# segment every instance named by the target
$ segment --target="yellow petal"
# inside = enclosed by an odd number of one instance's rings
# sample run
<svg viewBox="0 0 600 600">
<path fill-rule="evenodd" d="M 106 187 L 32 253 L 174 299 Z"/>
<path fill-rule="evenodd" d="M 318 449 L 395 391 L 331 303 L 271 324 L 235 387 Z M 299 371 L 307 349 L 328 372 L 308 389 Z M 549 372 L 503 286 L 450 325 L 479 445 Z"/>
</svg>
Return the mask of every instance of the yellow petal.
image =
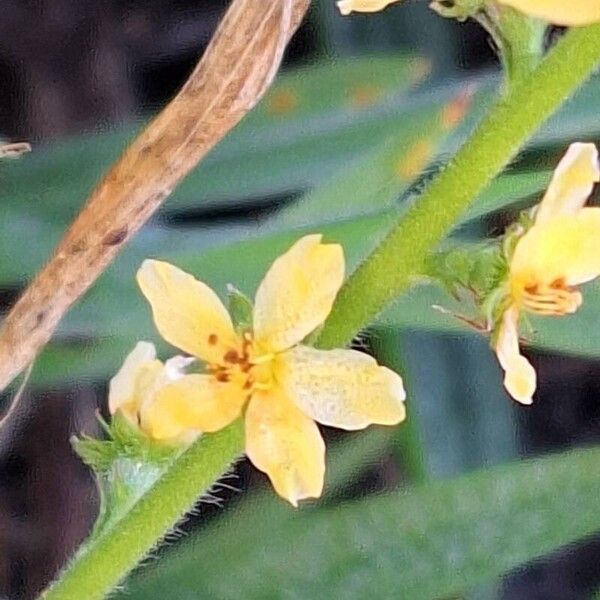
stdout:
<svg viewBox="0 0 600 600">
<path fill-rule="evenodd" d="M 379 366 L 371 356 L 352 350 L 337 350 L 323 351 L 304 346 L 298 346 L 276 357 L 274 365 L 275 376 L 289 396 L 306 415 L 323 424 L 350 430 L 361 429 L 371 424 L 395 425 L 405 419 L 405 393 L 402 380 L 396 373 L 385 367 Z"/>
<path fill-rule="evenodd" d="M 224 428 L 239 416 L 246 397 L 241 389 L 227 383 L 219 383 L 211 375 L 191 374 L 160 388 L 141 408 L 140 419 L 142 428 L 152 438 L 162 440 L 177 438 L 190 431 L 211 432 Z"/>
<path fill-rule="evenodd" d="M 575 143 L 570 146 L 567 152 L 560 162 L 554 173 L 549 187 L 537 211 L 535 219 L 536 224 L 542 224 L 557 216 L 575 213 L 583 207 L 592 192 L 594 184 L 600 180 L 600 168 L 598 160 L 598 152 L 594 144 L 586 143 Z"/>
<path fill-rule="evenodd" d="M 126 358 L 120 370 L 111 380 L 109 384 L 109 393 L 108 397 L 110 414 L 113 415 L 120 410 L 124 416 L 133 423 L 137 423 L 137 413 L 139 401 L 139 389 L 140 375 L 146 370 L 156 365 L 162 368 L 162 363 L 156 359 L 156 350 L 152 343 L 140 341 Z"/>
<path fill-rule="evenodd" d="M 336 295 L 343 281 L 344 275 L 344 258 L 342 246 L 335 244 L 321 244 L 322 235 L 309 235 L 300 239 L 285 253 L 275 260 L 256 292 L 254 314 L 254 334 L 257 344 L 264 351 L 275 352 L 283 350 L 299 342 L 323 322 L 329 313 Z"/>
<path fill-rule="evenodd" d="M 546 223 L 532 227 L 518 242 L 510 265 L 510 275 L 513 289 L 518 297 L 521 289 L 533 286 L 551 286 L 555 282 L 560 282 L 568 286 L 573 286 L 592 280 L 600 274 L 600 208 L 585 207 L 573 215 L 555 217 Z"/>
<path fill-rule="evenodd" d="M 210 363 L 219 363 L 228 350 L 236 348 L 238 342 L 229 314 L 216 294 L 207 286 L 190 275 L 168 263 L 154 260 L 145 260 L 138 272 L 137 278 L 139 286 L 151 305 L 154 319 L 157 328 L 166 341 L 177 347 Z"/>
<path fill-rule="evenodd" d="M 337 5 L 342 15 L 349 15 L 352 11 L 361 12 L 377 12 L 382 10 L 390 4 L 391 4 L 400 0 L 338 0 Z"/>
<path fill-rule="evenodd" d="M 253 395 L 246 413 L 246 452 L 248 457 L 255 466 L 268 475 L 277 493 L 295 506 L 303 498 L 317 498 L 322 494 L 325 466 L 325 446 L 316 424 L 302 413 L 284 394 L 279 388 L 274 388 L 267 393 L 263 392 Z"/>
<path fill-rule="evenodd" d="M 517 308 L 513 306 L 504 313 L 495 348 L 499 362 L 505 372 L 504 385 L 511 396 L 520 403 L 527 405 L 532 403 L 532 398 L 536 388 L 536 374 L 534 369 L 527 359 L 519 353 L 518 320 L 519 316 Z"/>
<path fill-rule="evenodd" d="M 557 25 L 568 26 L 580 26 L 600 22 L 600 0 L 499 0 L 500 3 L 510 6 L 526 14 L 549 22 Z"/>
</svg>

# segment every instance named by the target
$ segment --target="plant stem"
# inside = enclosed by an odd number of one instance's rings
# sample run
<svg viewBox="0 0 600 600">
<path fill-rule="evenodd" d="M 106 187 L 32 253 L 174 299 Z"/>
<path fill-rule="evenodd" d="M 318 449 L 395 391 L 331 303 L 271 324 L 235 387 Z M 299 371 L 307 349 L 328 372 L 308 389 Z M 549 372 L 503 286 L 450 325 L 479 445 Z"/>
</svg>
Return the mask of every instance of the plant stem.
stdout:
<svg viewBox="0 0 600 600">
<path fill-rule="evenodd" d="M 509 7 L 503 7 L 497 10 L 496 20 L 490 22 L 488 28 L 498 47 L 505 74 L 505 93 L 509 92 L 517 83 L 529 77 L 542 60 L 544 48 L 544 39 L 547 26 L 544 22 L 528 17 Z"/>
<path fill-rule="evenodd" d="M 353 335 L 372 320 L 397 295 L 406 289 L 414 276 L 418 274 L 429 251 L 441 240 L 470 202 L 510 160 L 528 138 L 590 74 L 600 58 L 600 25 L 570 31 L 537 70 L 491 110 L 474 135 L 381 245 L 350 278 L 339 295 L 333 311 L 319 339 L 319 347 L 339 347 L 349 342 Z M 43 595 L 44 600 L 97 600 L 108 594 L 165 535 L 243 450 L 243 427 L 239 422 L 216 434 L 203 436 L 175 461 L 166 473 L 120 522 L 83 547 L 57 581 Z"/>
<path fill-rule="evenodd" d="M 509 94 L 499 100 L 482 121 L 472 136 L 407 213 L 393 228 L 381 244 L 350 277 L 342 289 L 318 340 L 320 347 L 331 348 L 346 345 L 360 328 L 373 321 L 392 300 L 408 288 L 417 276 L 423 272 L 423 264 L 430 251 L 438 244 L 469 205 L 486 186 L 510 161 L 526 141 L 537 129 L 590 75 L 600 60 L 600 24 L 572 29 L 562 38 L 539 66 L 525 79 L 518 82 Z"/>
<path fill-rule="evenodd" d="M 241 453 L 243 446 L 243 427 L 240 420 L 220 432 L 203 436 L 175 461 L 173 465 L 140 501 L 119 521 L 110 529 L 83 546 L 59 578 L 42 596 L 45 600 L 99 600 L 107 595 L 165 535 L 195 503 L 201 493 L 205 493 Z"/>
</svg>

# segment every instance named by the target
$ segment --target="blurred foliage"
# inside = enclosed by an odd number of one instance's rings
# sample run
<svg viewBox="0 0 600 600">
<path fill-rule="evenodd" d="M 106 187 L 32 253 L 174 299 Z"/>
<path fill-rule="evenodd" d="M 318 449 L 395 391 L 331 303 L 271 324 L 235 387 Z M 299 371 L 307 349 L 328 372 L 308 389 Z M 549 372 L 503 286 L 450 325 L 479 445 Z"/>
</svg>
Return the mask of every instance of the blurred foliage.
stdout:
<svg viewBox="0 0 600 600">
<path fill-rule="evenodd" d="M 126 598 L 228 598 L 371 597 L 434 598 L 466 593 L 477 583 L 493 580 L 514 567 L 594 532 L 600 525 L 595 497 L 600 492 L 599 451 L 580 451 L 481 471 L 444 482 L 427 482 L 431 476 L 504 461 L 516 453 L 512 411 L 501 389 L 501 376 L 492 359 L 481 359 L 486 340 L 470 335 L 461 322 L 432 309 L 434 303 L 462 312 L 441 290 L 422 283 L 385 312 L 370 332 L 377 355 L 406 374 L 410 408 L 416 416 L 413 431 L 374 429 L 336 443 L 330 455 L 328 495 L 320 505 L 294 512 L 270 494 L 253 493 L 129 584 Z M 148 308 L 136 288 L 133 275 L 143 257 L 163 257 L 198 276 L 223 295 L 229 282 L 250 296 L 270 261 L 305 231 L 317 231 L 344 244 L 349 272 L 378 242 L 391 224 L 465 137 L 492 97 L 493 77 L 433 84 L 424 82 L 428 63 L 419 57 L 369 57 L 318 65 L 285 74 L 257 110 L 201 164 L 71 313 L 36 363 L 32 381 L 37 387 L 59 386 L 69 381 L 106 381 L 137 339 L 156 339 Z M 35 150 L 31 157 L 0 163 L 0 288 L 14 294 L 41 265 L 101 173 L 134 134 L 136 128 L 81 137 Z M 600 140 L 597 106 L 600 82 L 597 78 L 579 93 L 530 144 L 515 163 L 473 205 L 453 234 L 456 239 L 479 241 L 522 208 L 536 203 L 562 150 L 574 139 Z M 582 311 L 565 319 L 534 320 L 535 347 L 600 358 L 600 288 L 590 286 Z M 410 491 L 391 491 L 337 504 L 349 486 L 386 452 L 395 458 L 397 481 L 422 482 Z M 472 107 L 466 120 L 453 133 L 443 130 L 443 108 L 467 89 L 475 89 Z M 430 143 L 417 177 L 407 167 L 424 140 Z M 444 351 L 453 358 L 462 355 L 462 372 L 442 358 Z M 438 334 L 453 334 L 457 346 L 449 347 Z M 470 422 L 463 411 L 470 399 Z"/>
<path fill-rule="evenodd" d="M 478 471 L 449 481 L 438 481 L 409 490 L 375 496 L 329 508 L 291 512 L 274 499 L 248 500 L 243 509 L 227 515 L 157 564 L 139 582 L 130 584 L 124 598 L 201 597 L 222 598 L 376 598 L 398 597 L 412 599 L 455 597 L 469 591 L 472 587 L 551 550 L 594 532 L 599 524 L 595 497 L 600 491 L 600 451 L 595 448 Z M 218 555 L 218 569 L 212 563 Z"/>
</svg>

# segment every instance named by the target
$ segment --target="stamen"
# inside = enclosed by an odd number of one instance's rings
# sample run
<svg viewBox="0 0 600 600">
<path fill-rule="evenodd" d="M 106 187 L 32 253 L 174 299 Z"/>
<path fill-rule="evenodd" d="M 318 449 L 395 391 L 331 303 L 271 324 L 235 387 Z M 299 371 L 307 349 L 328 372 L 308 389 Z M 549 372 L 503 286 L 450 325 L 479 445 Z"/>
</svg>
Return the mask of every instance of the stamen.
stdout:
<svg viewBox="0 0 600 600">
<path fill-rule="evenodd" d="M 272 385 L 271 383 L 267 383 L 255 382 L 252 386 L 254 390 L 266 391 L 271 389 Z"/>
<path fill-rule="evenodd" d="M 564 280 L 556 280 L 549 286 L 529 286 L 524 289 L 521 299 L 523 307 L 531 312 L 542 315 L 551 316 L 560 316 L 573 313 L 581 306 L 582 300 L 582 296 L 578 291 L 568 288 L 565 284 Z"/>
<path fill-rule="evenodd" d="M 223 360 L 228 363 L 232 364 L 236 364 L 240 362 L 240 357 L 237 352 L 238 351 L 232 350 L 228 350 L 223 357 Z"/>
<path fill-rule="evenodd" d="M 270 361 L 274 358 L 275 354 L 273 353 L 269 353 L 261 356 L 255 357 L 252 358 L 251 363 L 254 365 L 258 365 L 263 364 Z"/>
<path fill-rule="evenodd" d="M 224 371 L 219 371 L 214 374 L 216 380 L 223 383 L 231 381 L 230 380 L 230 376 L 228 372 Z"/>
</svg>

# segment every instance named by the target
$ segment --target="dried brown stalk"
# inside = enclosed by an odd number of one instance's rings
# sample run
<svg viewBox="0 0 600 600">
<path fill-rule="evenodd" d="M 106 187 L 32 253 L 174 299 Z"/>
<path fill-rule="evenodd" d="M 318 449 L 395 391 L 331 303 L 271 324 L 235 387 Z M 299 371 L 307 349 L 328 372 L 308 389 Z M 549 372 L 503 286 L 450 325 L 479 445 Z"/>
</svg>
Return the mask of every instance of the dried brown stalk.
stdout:
<svg viewBox="0 0 600 600">
<path fill-rule="evenodd" d="M 274 78 L 287 43 L 305 14 L 311 0 L 233 0 L 205 54 L 181 91 L 133 142 L 92 193 L 86 205 L 66 233 L 48 264 L 40 271 L 7 316 L 0 329 L 0 390 L 5 388 L 33 359 L 47 341 L 68 309 L 91 285 L 110 263 L 122 247 L 148 219 L 182 179 L 242 118 L 261 98 Z"/>
</svg>

